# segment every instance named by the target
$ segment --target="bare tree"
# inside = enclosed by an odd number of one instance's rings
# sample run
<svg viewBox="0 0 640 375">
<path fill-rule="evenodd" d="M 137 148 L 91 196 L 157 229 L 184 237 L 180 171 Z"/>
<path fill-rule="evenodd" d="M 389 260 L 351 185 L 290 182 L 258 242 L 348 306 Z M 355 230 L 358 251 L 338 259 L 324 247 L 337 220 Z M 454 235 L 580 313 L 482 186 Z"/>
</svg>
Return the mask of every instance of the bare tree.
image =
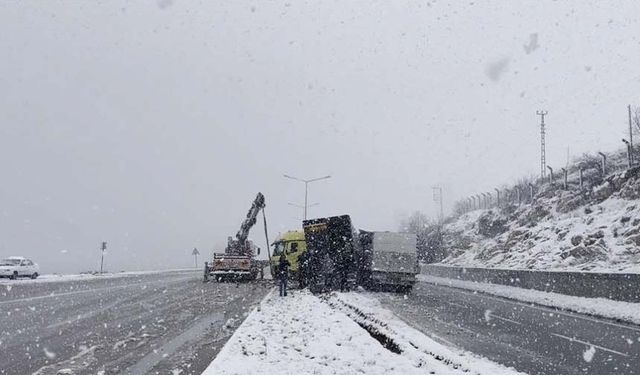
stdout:
<svg viewBox="0 0 640 375">
<path fill-rule="evenodd" d="M 425 230 L 431 223 L 428 217 L 423 213 L 419 211 L 415 211 L 409 216 L 401 221 L 400 227 L 400 231 L 410 233 L 419 234 L 425 231 Z"/>
</svg>

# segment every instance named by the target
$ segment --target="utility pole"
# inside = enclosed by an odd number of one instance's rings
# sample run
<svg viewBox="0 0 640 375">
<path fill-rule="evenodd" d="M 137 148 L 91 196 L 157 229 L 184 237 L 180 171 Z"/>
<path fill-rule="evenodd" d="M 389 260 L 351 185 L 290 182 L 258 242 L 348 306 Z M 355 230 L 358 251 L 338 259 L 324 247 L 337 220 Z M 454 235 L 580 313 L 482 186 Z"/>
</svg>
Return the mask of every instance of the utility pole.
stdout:
<svg viewBox="0 0 640 375">
<path fill-rule="evenodd" d="M 541 117 L 540 130 L 541 138 L 541 162 L 540 166 L 541 174 L 541 179 L 544 179 L 546 172 L 546 155 L 545 132 L 545 125 L 544 118 L 549 112 L 545 110 L 539 110 L 535 113 Z"/>
<path fill-rule="evenodd" d="M 196 258 L 194 259 L 195 261 L 195 268 L 198 268 L 198 265 L 197 258 L 200 253 L 199 252 L 197 249 L 198 248 L 194 248 L 192 252 L 192 255 Z"/>
<path fill-rule="evenodd" d="M 434 186 L 432 187 L 433 193 L 433 201 L 439 203 L 440 209 L 440 223 L 442 224 L 444 220 L 443 211 L 443 191 L 441 186 Z"/>
<path fill-rule="evenodd" d="M 275 271 L 271 265 L 270 258 L 271 260 L 270 245 L 268 235 L 267 222 L 266 218 L 265 209 L 264 207 L 262 208 L 263 224 L 264 230 L 266 243 L 267 253 L 267 258 L 269 261 L 268 263 L 270 271 L 272 278 L 275 278 Z M 263 272 L 261 268 L 261 278 L 263 278 Z"/>
<path fill-rule="evenodd" d="M 631 151 L 630 154 L 630 165 L 633 165 L 635 160 L 634 159 L 633 137 L 632 120 L 631 105 L 628 105 L 628 110 L 629 130 L 629 146 Z"/>
<path fill-rule="evenodd" d="M 104 273 L 103 272 L 103 269 L 104 253 L 107 247 L 107 242 L 103 241 L 101 247 L 101 261 L 100 274 Z"/>
<path fill-rule="evenodd" d="M 307 218 L 308 204 L 308 185 L 309 183 L 325 179 L 328 179 L 332 177 L 329 175 L 322 177 L 307 180 L 284 174 L 283 177 L 302 182 L 305 184 L 305 190 L 304 211 L 304 220 L 308 219 Z"/>
</svg>

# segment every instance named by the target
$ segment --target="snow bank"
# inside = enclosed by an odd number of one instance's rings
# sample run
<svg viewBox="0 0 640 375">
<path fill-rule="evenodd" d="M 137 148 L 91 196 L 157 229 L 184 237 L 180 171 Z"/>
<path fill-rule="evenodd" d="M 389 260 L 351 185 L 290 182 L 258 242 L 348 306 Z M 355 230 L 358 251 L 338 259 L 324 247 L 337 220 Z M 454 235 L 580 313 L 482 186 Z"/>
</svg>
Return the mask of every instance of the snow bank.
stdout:
<svg viewBox="0 0 640 375">
<path fill-rule="evenodd" d="M 409 338 L 412 342 L 387 343 L 386 348 L 355 320 L 343 312 L 345 298 L 356 298 L 349 295 L 331 295 L 323 300 L 303 290 L 285 298 L 280 298 L 272 291 L 240 326 L 203 375 L 236 374 L 348 374 L 358 373 L 386 375 L 390 373 L 415 374 L 468 374 L 463 367 L 471 369 L 471 374 L 514 374 L 515 372 L 485 360 L 463 355 L 446 348 L 400 322 L 390 313 L 382 317 L 393 322 L 391 326 L 403 333 L 395 338 L 403 340 Z M 439 360 L 425 353 L 419 354 L 421 350 L 442 355 Z M 363 297 L 356 302 L 372 306 Z M 413 343 L 420 349 L 411 350 Z M 343 308 L 338 307 L 337 303 L 342 303 Z M 398 347 L 403 351 L 396 354 Z"/>
<path fill-rule="evenodd" d="M 482 374 L 503 375 L 520 374 L 515 370 L 498 364 L 480 356 L 441 344 L 405 323 L 392 312 L 382 307 L 378 299 L 366 294 L 350 292 L 352 293 L 338 293 L 329 298 L 337 302 L 336 307 L 363 325 L 368 325 L 372 329 L 390 339 L 399 346 L 402 352 L 402 356 L 409 359 L 415 366 L 424 369 L 422 373 L 449 374 Z"/>
<path fill-rule="evenodd" d="M 632 323 L 636 324 L 640 324 L 640 303 L 621 302 L 603 298 L 593 298 L 579 297 L 502 285 L 461 280 L 424 275 L 417 275 L 417 280 L 439 285 L 443 285 L 480 292 L 507 298 L 518 300 L 580 313 L 598 316 Z"/>
</svg>

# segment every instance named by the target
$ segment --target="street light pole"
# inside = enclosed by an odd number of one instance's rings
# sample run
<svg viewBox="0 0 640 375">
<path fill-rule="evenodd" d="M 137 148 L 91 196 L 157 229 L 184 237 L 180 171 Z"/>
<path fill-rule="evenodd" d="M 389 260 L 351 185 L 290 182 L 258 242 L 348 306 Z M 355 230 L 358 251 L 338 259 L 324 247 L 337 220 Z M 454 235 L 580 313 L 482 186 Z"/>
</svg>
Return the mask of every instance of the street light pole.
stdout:
<svg viewBox="0 0 640 375">
<path fill-rule="evenodd" d="M 311 179 L 302 179 L 292 176 L 284 174 L 283 177 L 302 182 L 305 184 L 305 190 L 304 211 L 304 220 L 308 219 L 307 218 L 308 204 L 308 185 L 309 183 L 325 179 L 328 179 L 332 177 L 329 175 L 317 178 Z"/>
<path fill-rule="evenodd" d="M 308 181 L 305 181 L 305 190 L 304 209 L 304 214 L 303 216 L 305 221 L 307 219 L 308 203 Z"/>
</svg>

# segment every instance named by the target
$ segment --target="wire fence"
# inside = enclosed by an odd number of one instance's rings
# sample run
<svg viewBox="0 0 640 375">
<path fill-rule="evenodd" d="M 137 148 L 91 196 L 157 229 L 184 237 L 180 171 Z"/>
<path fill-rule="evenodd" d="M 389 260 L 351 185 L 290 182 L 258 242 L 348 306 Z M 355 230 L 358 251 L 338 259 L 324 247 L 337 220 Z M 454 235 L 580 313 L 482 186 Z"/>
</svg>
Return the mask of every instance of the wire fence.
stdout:
<svg viewBox="0 0 640 375">
<path fill-rule="evenodd" d="M 599 152 L 595 155 L 591 154 L 584 154 L 570 165 L 562 168 L 555 168 L 547 166 L 549 173 L 544 177 L 526 177 L 522 178 L 512 186 L 494 188 L 493 190 L 477 193 L 455 202 L 453 208 L 454 217 L 473 211 L 513 205 L 533 204 L 541 193 L 559 190 L 575 191 L 587 194 L 595 188 L 605 182 L 608 177 L 635 166 L 633 155 L 638 153 L 628 147 L 626 151 L 620 150 L 608 153 Z"/>
</svg>

